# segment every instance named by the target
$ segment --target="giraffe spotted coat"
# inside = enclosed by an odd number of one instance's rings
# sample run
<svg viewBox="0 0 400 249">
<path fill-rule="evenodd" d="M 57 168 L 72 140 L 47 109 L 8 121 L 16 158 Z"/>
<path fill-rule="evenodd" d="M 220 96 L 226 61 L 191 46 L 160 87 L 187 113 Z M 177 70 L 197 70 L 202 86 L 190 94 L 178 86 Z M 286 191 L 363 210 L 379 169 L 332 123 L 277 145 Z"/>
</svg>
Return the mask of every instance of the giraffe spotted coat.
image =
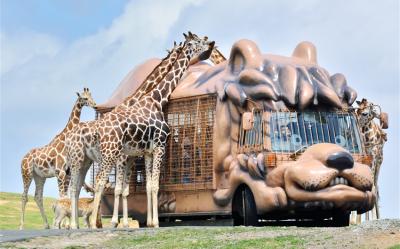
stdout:
<svg viewBox="0 0 400 249">
<path fill-rule="evenodd" d="M 387 139 L 386 133 L 382 129 L 378 124 L 374 122 L 374 118 L 380 119 L 380 114 L 377 110 L 377 106 L 372 103 L 367 101 L 366 99 L 362 99 L 362 101 L 355 102 L 359 105 L 357 112 L 358 119 L 362 136 L 366 150 L 366 153 L 372 156 L 372 160 L 371 167 L 373 173 L 374 187 L 375 192 L 377 197 L 375 205 L 371 212 L 372 212 L 372 219 L 379 219 L 379 202 L 378 179 L 380 168 L 382 164 L 383 160 L 383 146 Z"/>
</svg>

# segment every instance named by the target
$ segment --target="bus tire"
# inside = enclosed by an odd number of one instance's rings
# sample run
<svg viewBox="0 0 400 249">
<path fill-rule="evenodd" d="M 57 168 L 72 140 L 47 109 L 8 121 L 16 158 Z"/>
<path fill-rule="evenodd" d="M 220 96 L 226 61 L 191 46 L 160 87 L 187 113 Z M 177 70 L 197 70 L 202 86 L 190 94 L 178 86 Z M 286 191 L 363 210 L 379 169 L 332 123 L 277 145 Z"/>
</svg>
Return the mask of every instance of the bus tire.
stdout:
<svg viewBox="0 0 400 249">
<path fill-rule="evenodd" d="M 349 226 L 350 220 L 350 212 L 339 210 L 341 211 L 336 211 L 333 213 L 332 220 L 332 226 L 336 227 L 340 227 Z"/>
<path fill-rule="evenodd" d="M 255 202 L 254 197 L 250 189 L 246 186 L 240 186 L 235 193 L 232 203 L 232 214 L 234 226 L 244 225 L 245 226 L 258 226 L 258 219 L 256 206 Z"/>
</svg>

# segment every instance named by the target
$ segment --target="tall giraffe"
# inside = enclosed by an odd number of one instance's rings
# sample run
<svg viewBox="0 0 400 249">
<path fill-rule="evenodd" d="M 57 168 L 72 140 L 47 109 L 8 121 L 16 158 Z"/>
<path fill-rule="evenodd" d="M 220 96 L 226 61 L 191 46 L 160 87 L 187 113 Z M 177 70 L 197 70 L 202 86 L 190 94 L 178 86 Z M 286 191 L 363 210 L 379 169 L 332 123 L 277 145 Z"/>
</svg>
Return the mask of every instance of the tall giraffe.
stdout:
<svg viewBox="0 0 400 249">
<path fill-rule="evenodd" d="M 129 157 L 130 161 L 121 161 L 116 167 L 116 183 L 114 193 L 114 198 L 113 215 L 111 221 L 112 227 L 118 227 L 119 196 L 122 195 L 123 205 L 123 226 L 128 228 L 128 216 L 127 197 L 129 194 L 129 184 L 131 176 L 132 171 L 131 167 L 134 163 L 133 159 Z M 134 94 L 119 107 L 128 107 L 137 102 L 139 98 L 143 96 L 146 92 L 157 84 L 165 75 L 169 70 L 173 63 L 176 58 L 177 50 L 178 46 L 175 41 L 173 50 L 166 50 L 169 54 L 166 58 L 165 57 L 157 67 L 149 74 L 145 80 Z M 210 58 L 209 58 L 212 63 L 216 65 L 222 62 L 226 61 L 226 59 L 220 51 L 215 47 L 214 47 L 211 54 Z M 193 36 L 197 36 L 194 33 Z"/>
<path fill-rule="evenodd" d="M 114 198 L 113 215 L 111 220 L 111 224 L 114 228 L 118 226 L 119 200 L 122 195 L 123 219 L 123 227 L 129 227 L 128 216 L 128 206 L 127 197 L 129 194 L 129 186 L 133 165 L 134 167 L 134 161 L 132 157 L 123 158 L 123 156 L 116 165 L 116 184 L 114 190 Z M 178 46 L 175 41 L 172 51 L 168 51 L 168 55 L 161 61 L 145 79 L 138 89 L 115 109 L 128 108 L 134 105 L 139 99 L 156 86 L 165 76 L 171 69 L 176 60 L 181 49 L 181 44 Z"/>
<path fill-rule="evenodd" d="M 374 107 L 375 105 L 365 99 L 356 102 L 359 106 L 356 112 L 362 136 L 366 149 L 366 153 L 372 155 L 372 159 L 371 168 L 373 175 L 373 190 L 377 196 L 374 207 L 371 211 L 371 220 L 379 219 L 380 216 L 379 211 L 379 202 L 378 179 L 380 169 L 383 159 L 383 148 L 384 144 L 387 140 L 386 134 L 379 125 L 374 122 L 374 118 L 381 119 L 380 115 Z M 358 214 L 356 223 L 361 223 L 361 216 Z M 369 214 L 367 211 L 366 216 L 366 220 L 369 220 Z M 352 222 L 354 223 L 354 219 Z"/>
<path fill-rule="evenodd" d="M 158 212 L 157 199 L 160 169 L 165 150 L 165 146 L 169 130 L 162 111 L 168 101 L 170 95 L 190 63 L 207 59 L 210 55 L 215 42 L 208 42 L 206 37 L 200 40 L 189 32 L 184 43 L 179 50 L 178 57 L 171 69 L 159 84 L 141 98 L 129 108 L 116 108 L 99 120 L 84 123 L 72 131 L 72 135 L 68 147 L 68 159 L 71 169 L 71 208 L 73 218 L 71 224 L 72 228 L 78 228 L 77 210 L 76 206 L 80 188 L 88 167 L 85 162 L 91 159 L 100 162 L 100 171 L 96 177 L 94 205 L 94 217 L 98 212 L 99 204 L 103 191 L 105 183 L 111 170 L 120 160 L 124 161 L 128 155 L 133 156 L 144 155 L 146 164 L 146 188 L 148 204 L 147 221 L 148 226 L 158 226 Z"/>
<path fill-rule="evenodd" d="M 88 88 L 84 88 L 84 90 L 81 94 L 77 93 L 78 98 L 74 105 L 67 123 L 65 127 L 50 143 L 43 147 L 33 149 L 23 157 L 21 165 L 21 172 L 23 180 L 24 188 L 22 196 L 22 209 L 20 225 L 20 229 L 23 229 L 24 225 L 25 207 L 28 200 L 28 191 L 33 177 L 36 187 L 35 194 L 35 200 L 40 210 L 41 215 L 43 219 L 45 228 L 49 228 L 46 215 L 45 216 L 43 205 L 43 187 L 47 178 L 53 177 L 57 177 L 59 194 L 61 198 L 66 197 L 69 183 L 69 176 L 67 173 L 65 153 L 65 144 L 66 134 L 76 126 L 80 121 L 81 111 L 84 106 L 89 106 L 93 108 L 96 104 L 92 97 Z"/>
<path fill-rule="evenodd" d="M 123 201 L 122 205 L 123 209 L 123 227 L 129 227 L 128 218 L 128 210 L 127 197 L 129 194 L 129 185 L 134 161 L 131 157 L 127 160 L 121 160 L 116 166 L 116 182 L 114 192 L 114 198 L 113 215 L 111 221 L 112 227 L 118 227 L 119 200 L 121 195 Z M 136 91 L 121 104 L 118 108 L 126 108 L 131 106 L 135 103 L 150 90 L 156 86 L 168 72 L 171 68 L 177 57 L 181 44 L 174 42 L 174 46 L 172 50 L 167 50 L 168 54 L 153 70 L 146 78 Z M 215 64 L 218 64 L 226 60 L 222 54 L 215 46 L 210 57 L 210 61 Z M 194 33 L 193 36 L 197 36 Z"/>
</svg>

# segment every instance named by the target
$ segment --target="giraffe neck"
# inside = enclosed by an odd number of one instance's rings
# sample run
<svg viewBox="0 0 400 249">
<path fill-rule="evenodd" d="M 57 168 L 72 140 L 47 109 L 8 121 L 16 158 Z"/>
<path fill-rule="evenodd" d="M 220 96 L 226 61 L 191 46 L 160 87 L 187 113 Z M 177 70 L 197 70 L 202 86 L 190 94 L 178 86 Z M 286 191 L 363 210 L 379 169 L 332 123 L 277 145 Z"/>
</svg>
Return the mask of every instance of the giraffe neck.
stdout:
<svg viewBox="0 0 400 249">
<path fill-rule="evenodd" d="M 225 61 L 226 61 L 226 59 L 220 51 L 216 48 L 215 47 L 212 51 L 211 55 L 210 56 L 210 61 L 214 64 L 216 65 L 221 63 Z"/>
<path fill-rule="evenodd" d="M 150 92 L 146 96 L 150 97 L 153 102 L 157 104 L 161 111 L 168 102 L 169 96 L 170 96 L 180 80 L 187 69 L 189 65 L 189 63 L 193 56 L 193 52 L 191 48 L 187 46 L 184 46 L 183 51 L 179 55 L 172 68 L 159 84 Z"/>
<path fill-rule="evenodd" d="M 153 70 L 146 78 L 136 91 L 130 96 L 125 99 L 124 102 L 117 107 L 130 107 L 134 105 L 139 99 L 154 88 L 166 75 L 171 69 L 173 65 L 177 59 L 180 51 L 182 50 L 181 46 L 175 46 L 172 50 Z"/>
<path fill-rule="evenodd" d="M 72 130 L 72 129 L 75 125 L 79 124 L 80 120 L 81 113 L 83 106 L 79 101 L 78 99 L 75 103 L 70 115 L 70 116 L 65 128 L 64 127 L 64 131 L 68 131 Z"/>
<path fill-rule="evenodd" d="M 373 138 L 373 134 L 372 134 L 374 122 L 375 121 L 371 120 L 369 121 L 364 123 L 364 125 L 362 127 L 362 132 L 365 137 L 371 139 Z"/>
</svg>

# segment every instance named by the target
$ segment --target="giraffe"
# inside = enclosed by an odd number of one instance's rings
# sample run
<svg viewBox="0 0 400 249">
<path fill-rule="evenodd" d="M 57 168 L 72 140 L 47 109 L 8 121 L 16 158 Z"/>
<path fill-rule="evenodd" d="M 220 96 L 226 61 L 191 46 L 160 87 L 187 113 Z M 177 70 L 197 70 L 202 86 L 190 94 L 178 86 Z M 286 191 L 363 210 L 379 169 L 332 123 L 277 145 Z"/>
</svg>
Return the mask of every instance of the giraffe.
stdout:
<svg viewBox="0 0 400 249">
<path fill-rule="evenodd" d="M 94 160 L 100 163 L 100 171 L 96 177 L 94 204 L 95 209 L 93 215 L 97 216 L 100 201 L 105 183 L 112 168 L 120 162 L 127 160 L 128 156 L 144 156 L 146 165 L 147 217 L 147 226 L 158 227 L 158 212 L 157 199 L 160 169 L 165 151 L 165 146 L 169 130 L 162 111 L 168 101 L 169 96 L 175 88 L 179 80 L 189 65 L 198 61 L 208 59 L 215 42 L 208 42 L 206 37 L 200 39 L 189 32 L 189 36 L 185 34 L 185 43 L 178 47 L 178 56 L 171 69 L 161 81 L 161 82 L 128 108 L 116 108 L 101 119 L 81 124 L 72 131 L 73 135 L 68 143 L 68 159 L 71 169 L 71 186 L 70 190 L 72 215 L 71 228 L 78 228 L 78 222 L 76 205 L 80 187 L 88 168 L 87 161 Z M 125 102 L 129 102 L 128 98 Z"/>
<path fill-rule="evenodd" d="M 374 208 L 370 211 L 372 215 L 372 220 L 379 219 L 379 203 L 378 178 L 380 169 L 383 159 L 383 148 L 384 144 L 387 140 L 386 134 L 379 125 L 374 122 L 374 118 L 381 119 L 380 114 L 374 107 L 377 106 L 372 103 L 367 101 L 365 98 L 360 101 L 356 101 L 359 107 L 356 112 L 362 136 L 366 149 L 366 153 L 372 155 L 372 159 L 371 168 L 373 175 L 373 190 L 376 194 L 377 197 L 375 203 Z M 354 214 L 352 214 L 352 223 L 361 223 L 361 216 L 357 214 L 357 219 L 358 220 L 354 221 Z M 366 220 L 369 220 L 369 214 L 367 211 L 366 216 Z"/>
<path fill-rule="evenodd" d="M 33 177 L 36 187 L 35 194 L 35 200 L 39 208 L 46 230 L 49 226 L 43 207 L 43 187 L 47 178 L 57 176 L 59 195 L 62 198 L 66 197 L 69 183 L 69 176 L 65 164 L 65 144 L 66 134 L 76 126 L 80 121 L 80 117 L 83 106 L 89 106 L 93 108 L 96 104 L 92 97 L 88 88 L 84 88 L 83 93 L 77 93 L 78 98 L 74 105 L 67 123 L 64 129 L 48 144 L 43 147 L 33 149 L 23 157 L 21 165 L 21 172 L 23 180 L 24 188 L 22 196 L 22 210 L 20 224 L 20 229 L 23 229 L 24 225 L 25 207 L 28 200 L 28 191 Z"/>
<path fill-rule="evenodd" d="M 129 194 L 129 185 L 132 172 L 132 167 L 134 167 L 134 161 L 132 156 L 127 158 L 123 158 L 116 164 L 116 184 L 114 190 L 114 198 L 113 215 L 111 220 L 111 224 L 115 229 L 118 225 L 119 200 L 122 195 L 123 219 L 123 227 L 129 227 L 128 216 L 128 210 L 127 197 Z M 146 78 L 135 92 L 116 108 L 116 110 L 123 108 L 128 108 L 136 103 L 143 96 L 164 78 L 167 73 L 169 72 L 177 58 L 181 44 L 178 46 L 176 42 L 174 42 L 174 46 L 172 50 L 167 50 L 168 54 L 153 70 Z"/>
<path fill-rule="evenodd" d="M 111 221 L 112 228 L 118 226 L 119 199 L 122 195 L 123 205 L 122 203 L 123 211 L 123 227 L 129 227 L 128 218 L 127 196 L 129 195 L 129 184 L 132 172 L 132 166 L 134 166 L 134 161 L 132 157 L 128 158 L 129 162 L 126 160 L 121 160 L 116 166 L 116 182 L 114 192 L 114 198 L 113 215 Z M 153 70 L 146 78 L 137 90 L 121 104 L 118 108 L 127 108 L 135 103 L 151 89 L 162 80 L 162 79 L 171 68 L 177 57 L 179 45 L 175 42 L 172 50 L 167 50 L 168 54 Z M 210 59 L 211 62 L 216 65 L 226 60 L 222 53 L 214 47 L 211 54 Z M 197 35 L 193 34 L 191 35 L 195 36 Z"/>
</svg>

